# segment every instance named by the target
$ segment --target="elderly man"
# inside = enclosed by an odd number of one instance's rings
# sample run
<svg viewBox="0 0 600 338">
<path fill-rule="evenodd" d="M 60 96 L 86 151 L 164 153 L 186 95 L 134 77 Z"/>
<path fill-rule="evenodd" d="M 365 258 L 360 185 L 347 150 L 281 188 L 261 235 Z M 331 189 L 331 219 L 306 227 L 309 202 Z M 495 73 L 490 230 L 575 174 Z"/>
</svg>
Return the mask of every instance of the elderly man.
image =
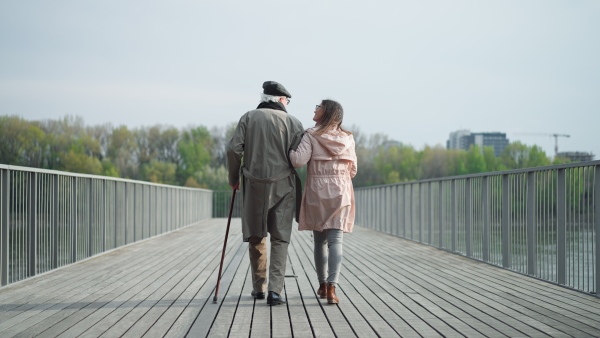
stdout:
<svg viewBox="0 0 600 338">
<path fill-rule="evenodd" d="M 274 81 L 265 81 L 263 85 L 262 101 L 255 110 L 248 111 L 240 119 L 233 136 L 227 146 L 227 158 L 229 174 L 229 184 L 234 189 L 240 189 L 240 167 L 243 176 L 242 181 L 243 205 L 242 224 L 243 240 L 249 243 L 249 253 L 252 272 L 253 290 L 251 295 L 257 299 L 265 299 L 267 268 L 266 238 L 269 233 L 271 244 L 267 304 L 274 305 L 285 303 L 285 299 L 281 294 L 284 284 L 288 247 L 290 240 L 295 200 L 299 201 L 294 192 L 298 193 L 301 188 L 295 172 L 289 161 L 288 154 L 290 149 L 296 149 L 303 135 L 303 127 L 300 121 L 287 113 L 286 108 L 290 102 L 291 95 L 284 86 Z"/>
</svg>

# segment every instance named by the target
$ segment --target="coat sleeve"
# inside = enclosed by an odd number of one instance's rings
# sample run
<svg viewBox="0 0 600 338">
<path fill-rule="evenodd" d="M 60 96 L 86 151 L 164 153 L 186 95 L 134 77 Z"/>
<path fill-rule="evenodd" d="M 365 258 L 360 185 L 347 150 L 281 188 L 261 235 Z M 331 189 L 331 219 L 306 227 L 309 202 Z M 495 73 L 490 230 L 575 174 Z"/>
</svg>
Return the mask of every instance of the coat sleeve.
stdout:
<svg viewBox="0 0 600 338">
<path fill-rule="evenodd" d="M 312 146 L 309 134 L 305 133 L 300 142 L 296 150 L 290 150 L 289 154 L 291 163 L 295 168 L 299 168 L 307 164 L 311 157 L 312 153 Z"/>
<path fill-rule="evenodd" d="M 300 143 L 304 133 L 304 130 L 301 123 L 298 121 L 294 126 L 293 130 L 294 129 L 291 143 L 290 148 L 290 150 L 295 150 L 298 148 L 299 144 Z"/>
<path fill-rule="evenodd" d="M 240 169 L 242 161 L 244 150 L 245 141 L 246 123 L 246 118 L 247 114 L 244 114 L 240 119 L 238 124 L 232 137 L 229 141 L 226 148 L 227 163 L 229 175 L 228 176 L 229 184 L 233 186 L 239 183 Z"/>
<path fill-rule="evenodd" d="M 355 144 L 353 140 L 352 147 L 352 152 L 354 156 L 351 164 L 350 173 L 351 178 L 353 178 L 356 176 L 357 172 L 357 157 L 355 151 Z"/>
</svg>

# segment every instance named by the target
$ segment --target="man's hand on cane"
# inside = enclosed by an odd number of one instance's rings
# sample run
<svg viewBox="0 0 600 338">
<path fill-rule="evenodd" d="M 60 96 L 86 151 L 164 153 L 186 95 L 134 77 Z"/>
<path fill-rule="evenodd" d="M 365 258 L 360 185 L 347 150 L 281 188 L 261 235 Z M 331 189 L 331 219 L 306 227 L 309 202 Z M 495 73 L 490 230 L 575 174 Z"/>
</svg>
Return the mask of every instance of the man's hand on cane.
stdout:
<svg viewBox="0 0 600 338">
<path fill-rule="evenodd" d="M 239 190 L 239 182 L 234 185 L 230 185 L 230 186 L 232 189 L 233 190 Z"/>
</svg>

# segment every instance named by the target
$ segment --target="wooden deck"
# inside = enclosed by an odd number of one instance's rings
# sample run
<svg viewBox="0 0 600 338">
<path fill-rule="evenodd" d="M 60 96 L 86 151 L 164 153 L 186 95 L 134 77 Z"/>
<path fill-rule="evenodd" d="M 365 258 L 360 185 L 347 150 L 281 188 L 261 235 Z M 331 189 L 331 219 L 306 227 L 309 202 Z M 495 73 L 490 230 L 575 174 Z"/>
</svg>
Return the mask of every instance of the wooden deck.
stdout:
<svg viewBox="0 0 600 338">
<path fill-rule="evenodd" d="M 251 288 L 247 247 L 241 240 L 239 219 L 233 220 L 218 303 L 212 303 L 226 223 L 226 219 L 213 219 L 190 227 L 139 243 L 0 289 L 0 337 L 80 337 L 141 337 L 205 337 L 293 337 L 387 337 L 396 336 L 417 337 L 456 336 L 479 337 L 600 336 L 600 299 L 482 263 L 360 227 L 344 238 L 344 262 L 338 292 L 340 305 L 329 305 L 315 297 L 317 283 L 313 262 L 310 232 L 294 232 L 290 247 L 285 292 L 289 304 L 272 307 L 267 306 L 265 300 L 256 301 L 250 296 Z"/>
</svg>

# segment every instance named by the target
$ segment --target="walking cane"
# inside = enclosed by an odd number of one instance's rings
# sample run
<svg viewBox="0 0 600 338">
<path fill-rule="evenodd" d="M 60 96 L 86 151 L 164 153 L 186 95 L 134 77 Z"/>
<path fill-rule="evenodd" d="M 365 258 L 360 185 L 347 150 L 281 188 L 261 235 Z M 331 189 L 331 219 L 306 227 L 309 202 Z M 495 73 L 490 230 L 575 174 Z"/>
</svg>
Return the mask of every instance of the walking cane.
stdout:
<svg viewBox="0 0 600 338">
<path fill-rule="evenodd" d="M 231 201 L 231 204 L 229 212 L 227 227 L 225 236 L 219 270 L 217 283 L 215 293 L 213 300 L 213 303 L 217 303 L 217 298 L 220 285 L 220 281 L 222 276 L 222 271 L 228 236 L 232 215 L 234 204 L 236 192 L 236 189 L 233 189 L 233 193 Z"/>
</svg>

